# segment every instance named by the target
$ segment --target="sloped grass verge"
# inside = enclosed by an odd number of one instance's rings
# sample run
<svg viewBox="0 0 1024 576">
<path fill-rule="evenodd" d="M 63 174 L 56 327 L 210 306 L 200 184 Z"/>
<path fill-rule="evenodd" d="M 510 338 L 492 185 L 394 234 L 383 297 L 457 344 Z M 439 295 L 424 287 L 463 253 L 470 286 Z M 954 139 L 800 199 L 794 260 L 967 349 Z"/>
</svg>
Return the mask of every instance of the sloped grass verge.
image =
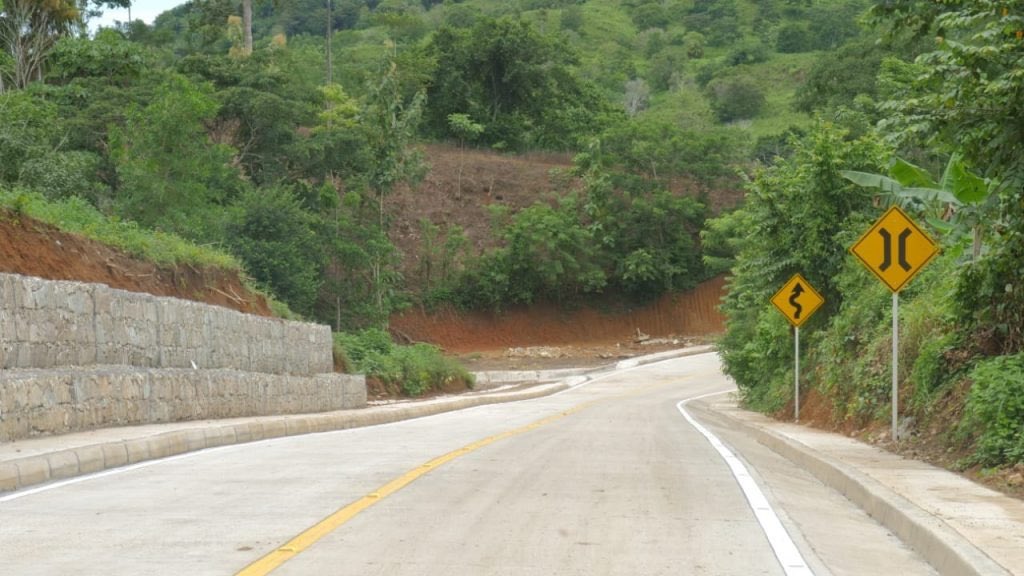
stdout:
<svg viewBox="0 0 1024 576">
<path fill-rule="evenodd" d="M 77 197 L 71 197 L 57 201 L 49 201 L 41 193 L 19 188 L 9 189 L 0 187 L 0 207 L 6 208 L 16 214 L 21 214 L 51 225 L 67 232 L 77 234 L 123 251 L 159 265 L 172 265 L 185 264 L 214 267 L 232 271 L 243 272 L 241 264 L 229 254 L 193 244 L 175 235 L 145 229 L 132 222 L 105 216 L 85 200 Z"/>
<path fill-rule="evenodd" d="M 275 316 L 287 319 L 302 319 L 283 303 L 272 297 L 268 291 L 254 284 L 239 261 L 232 255 L 209 247 L 197 245 L 178 236 L 141 227 L 137 223 L 104 215 L 86 200 L 74 196 L 54 201 L 35 191 L 19 187 L 10 188 L 0 185 L 0 208 L 16 215 L 22 215 L 55 227 L 67 233 L 76 234 L 124 252 L 133 257 L 150 262 L 158 266 L 171 268 L 182 265 L 189 265 L 196 268 L 213 268 L 236 273 L 247 289 L 266 298 Z"/>
<path fill-rule="evenodd" d="M 345 365 L 347 370 L 365 374 L 368 378 L 378 380 L 388 391 L 412 397 L 421 396 L 429 392 L 451 392 L 470 389 L 474 386 L 474 377 L 456 362 L 444 356 L 438 348 L 429 344 L 419 343 L 408 346 L 395 345 L 386 331 L 377 328 L 370 328 L 357 333 L 334 333 L 336 364 Z"/>
</svg>

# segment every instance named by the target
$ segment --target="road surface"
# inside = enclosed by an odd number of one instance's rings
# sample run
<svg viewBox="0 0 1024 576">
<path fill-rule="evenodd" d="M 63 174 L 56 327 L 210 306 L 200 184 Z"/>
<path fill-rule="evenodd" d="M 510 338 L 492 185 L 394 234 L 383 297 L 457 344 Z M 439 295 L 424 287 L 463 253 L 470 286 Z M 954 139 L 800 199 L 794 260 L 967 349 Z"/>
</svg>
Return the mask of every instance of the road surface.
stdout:
<svg viewBox="0 0 1024 576">
<path fill-rule="evenodd" d="M 935 571 L 863 512 L 804 472 L 702 409 L 698 397 L 732 390 L 712 353 L 609 373 L 563 393 L 537 400 L 487 406 L 382 426 L 286 438 L 213 449 L 0 498 L 0 572 L 6 575 L 113 574 L 223 575 L 238 574 L 424 575 L 467 576 L 508 575 L 859 575 L 870 574 L 931 575 Z"/>
</svg>

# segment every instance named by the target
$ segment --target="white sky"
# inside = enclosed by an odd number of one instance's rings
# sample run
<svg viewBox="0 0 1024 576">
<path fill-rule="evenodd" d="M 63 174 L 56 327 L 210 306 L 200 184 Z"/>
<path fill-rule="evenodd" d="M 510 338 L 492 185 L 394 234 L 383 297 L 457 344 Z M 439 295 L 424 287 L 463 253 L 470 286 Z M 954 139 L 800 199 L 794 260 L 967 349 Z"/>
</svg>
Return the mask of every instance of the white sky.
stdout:
<svg viewBox="0 0 1024 576">
<path fill-rule="evenodd" d="M 133 20 L 140 19 L 149 24 L 160 14 L 181 4 L 185 4 L 187 0 L 132 0 L 131 16 Z M 128 22 L 128 9 L 116 9 L 105 9 L 103 15 L 89 23 L 92 30 L 101 26 L 110 26 L 116 21 Z"/>
</svg>

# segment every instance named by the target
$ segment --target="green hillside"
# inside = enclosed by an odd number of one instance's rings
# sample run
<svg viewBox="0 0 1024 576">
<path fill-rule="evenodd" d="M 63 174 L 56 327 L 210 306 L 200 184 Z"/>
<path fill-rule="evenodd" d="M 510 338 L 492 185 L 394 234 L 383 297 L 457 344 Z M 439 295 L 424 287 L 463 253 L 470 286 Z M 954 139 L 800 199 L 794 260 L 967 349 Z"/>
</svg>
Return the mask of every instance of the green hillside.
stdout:
<svg viewBox="0 0 1024 576">
<path fill-rule="evenodd" d="M 385 42 L 393 42 L 398 59 L 408 64 L 407 74 L 428 73 L 438 60 L 430 58 L 429 49 L 438 30 L 468 31 L 483 20 L 506 19 L 527 23 L 538 36 L 557 45 L 555 54 L 573 76 L 599 92 L 602 102 L 625 114 L 655 115 L 659 120 L 702 129 L 713 123 L 728 125 L 755 138 L 783 133 L 790 127 L 807 127 L 811 118 L 792 109 L 795 95 L 818 56 L 858 39 L 862 33 L 856 21 L 868 6 L 862 1 L 760 2 L 717 0 L 710 2 L 524 1 L 502 2 L 471 0 L 463 2 L 336 2 L 333 7 L 334 79 L 352 95 L 361 96 L 368 80 L 375 73 Z M 184 56 L 198 51 L 226 53 L 232 49 L 232 31 L 220 24 L 235 12 L 228 3 L 196 2 L 161 16 L 153 28 L 136 34 Z M 257 2 L 253 28 L 257 44 L 270 44 L 276 35 L 294 44 L 322 46 L 327 20 L 324 2 L 297 0 L 285 3 Z M 748 79 L 765 103 L 761 107 L 736 105 L 715 117 L 713 102 L 729 98 L 737 78 Z M 580 149 L 579 142 L 544 142 L 541 136 L 519 143 L 524 147 Z M 455 136 L 435 126 L 426 136 L 440 138 Z M 501 144 L 501 138 L 484 135 L 484 144 Z M 577 139 L 595 134 L 591 131 L 572 135 Z M 432 78 L 422 77 L 417 85 L 431 84 Z M 483 47 L 466 45 L 472 51 Z M 631 102 L 627 113 L 627 92 Z"/>
<path fill-rule="evenodd" d="M 265 287 L 302 314 L 352 327 L 379 324 L 395 307 L 414 300 L 496 308 L 539 300 L 572 301 L 602 292 L 642 299 L 691 286 L 712 273 L 702 265 L 698 235 L 707 214 L 702 199 L 742 185 L 739 175 L 782 149 L 786 135 L 806 132 L 812 117 L 794 108 L 795 95 L 822 53 L 858 36 L 850 18 L 823 21 L 821 14 L 861 13 L 863 4 L 839 2 L 623 2 L 599 1 L 333 2 L 305 0 L 255 2 L 251 55 L 238 4 L 224 0 L 195 0 L 160 16 L 151 27 L 138 21 L 86 37 L 79 22 L 88 15 L 71 2 L 48 17 L 62 24 L 25 30 L 14 25 L 19 12 L 52 8 L 15 5 L 4 13 L 3 105 L 2 186 L 39 192 L 54 200 L 83 198 L 102 213 L 229 252 Z M 539 151 L 578 154 L 574 175 L 583 186 L 535 192 L 545 203 L 521 214 L 503 215 L 490 251 L 452 253 L 445 277 L 427 286 L 410 286 L 394 271 L 400 256 L 392 244 L 384 199 L 397 187 L 414 185 L 428 169 L 415 147 L 427 141 L 512 154 Z M 45 60 L 21 61 L 17 45 L 32 41 L 45 46 Z M 434 223 L 453 246 L 460 245 L 457 219 Z M 636 235 L 623 222 L 667 230 L 660 238 Z M 556 222 L 566 233 L 550 238 Z"/>
<path fill-rule="evenodd" d="M 857 429 L 886 418 L 886 295 L 846 252 L 851 242 L 887 205 L 900 204 L 938 238 L 943 254 L 905 292 L 904 415 L 921 438 L 939 438 L 963 467 L 999 467 L 1024 461 L 1024 282 L 1024 216 L 1020 169 L 1023 37 L 1017 3 L 806 0 L 383 1 L 255 0 L 251 48 L 237 1 L 195 0 L 155 20 L 85 36 L 81 6 L 101 9 L 112 2 L 7 3 L 0 15 L 0 184 L 5 198 L 46 198 L 223 251 L 232 255 L 253 278 L 300 313 L 348 329 L 385 325 L 390 312 L 414 302 L 494 309 L 543 301 L 573 305 L 599 294 L 641 302 L 729 271 L 728 331 L 720 344 L 726 366 L 751 406 L 774 412 L 791 402 L 792 356 L 787 325 L 767 300 L 792 273 L 802 272 L 827 300 L 806 328 L 807 386 L 829 400 L 832 423 Z M 555 152 L 575 158 L 523 210 L 493 207 L 491 239 L 470 243 L 454 212 L 441 221 L 421 223 L 424 283 L 403 278 L 387 201 L 397 191 L 413 189 L 429 170 L 421 152 L 425 142 L 504 153 Z M 734 211 L 711 215 L 707 207 L 721 190 L 746 189 L 746 201 Z"/>
</svg>

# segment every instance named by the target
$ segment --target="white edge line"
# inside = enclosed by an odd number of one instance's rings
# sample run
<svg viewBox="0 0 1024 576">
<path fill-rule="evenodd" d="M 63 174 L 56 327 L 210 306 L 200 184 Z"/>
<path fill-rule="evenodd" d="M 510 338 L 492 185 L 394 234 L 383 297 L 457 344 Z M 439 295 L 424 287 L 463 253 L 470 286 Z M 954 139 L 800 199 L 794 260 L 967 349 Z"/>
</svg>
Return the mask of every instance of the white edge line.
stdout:
<svg viewBox="0 0 1024 576">
<path fill-rule="evenodd" d="M 112 468 L 106 470 L 47 483 L 34 487 L 16 491 L 0 497 L 0 504 L 37 494 L 88 481 L 125 473 L 163 463 L 176 461 L 215 451 L 232 449 L 277 441 L 291 437 L 289 435 L 253 441 L 206 448 L 157 459 L 149 460 L 130 465 Z M 557 393 L 519 401 L 528 401 L 550 398 L 585 387 L 595 382 L 627 372 L 687 357 L 693 357 L 716 353 L 710 351 L 703 353 L 666 359 L 621 369 L 614 369 L 610 372 L 588 379 L 584 382 L 569 387 Z M 370 428 L 401 425 L 411 421 L 439 416 L 452 413 L 449 411 L 391 422 L 361 427 L 310 433 L 305 435 L 318 435 L 350 433 L 355 430 Z M 462 412 L 489 407 L 494 405 L 486 404 L 470 407 L 457 411 Z"/>
<path fill-rule="evenodd" d="M 707 439 L 726 462 L 740 487 L 766 536 L 775 555 L 786 576 L 815 576 L 809 567 L 762 491 L 750 474 L 743 462 L 716 436 L 692 417 L 685 409 L 686 404 L 692 401 L 731 392 L 730 390 L 696 396 L 678 402 L 676 407 L 686 420 Z"/>
<path fill-rule="evenodd" d="M 24 497 L 71 485 L 90 480 L 111 476 L 152 466 L 162 463 L 184 459 L 200 453 L 208 453 L 232 448 L 243 444 L 233 444 L 207 448 L 157 459 L 143 461 L 125 466 L 117 467 L 97 472 L 56 481 L 46 483 L 36 487 L 23 489 L 0 497 L 0 503 L 11 501 Z"/>
</svg>

